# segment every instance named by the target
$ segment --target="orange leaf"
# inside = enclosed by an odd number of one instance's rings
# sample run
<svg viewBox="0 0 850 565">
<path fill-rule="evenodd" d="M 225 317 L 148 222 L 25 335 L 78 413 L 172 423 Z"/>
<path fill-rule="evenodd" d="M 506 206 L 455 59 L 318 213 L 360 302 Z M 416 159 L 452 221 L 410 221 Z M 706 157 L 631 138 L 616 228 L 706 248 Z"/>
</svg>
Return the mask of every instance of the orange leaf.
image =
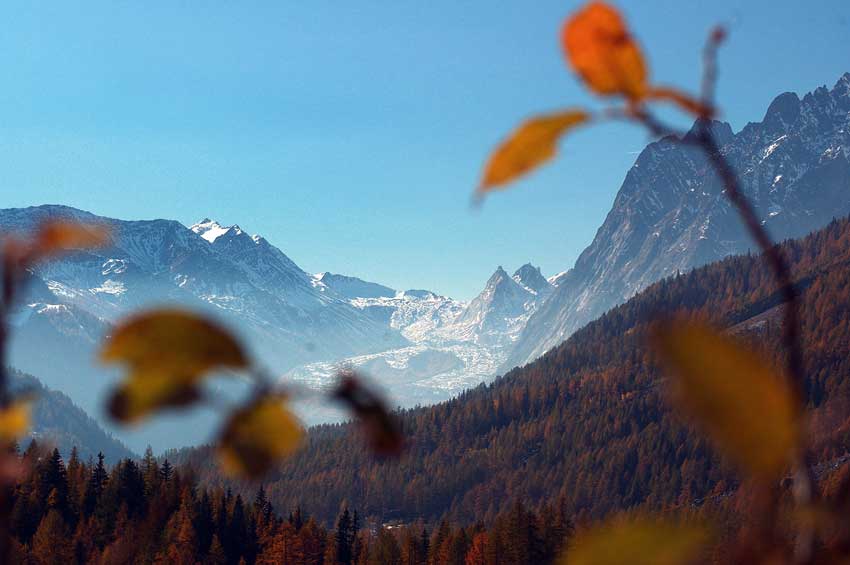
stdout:
<svg viewBox="0 0 850 565">
<path fill-rule="evenodd" d="M 83 224 L 66 221 L 49 221 L 40 226 L 36 235 L 35 250 L 39 257 L 53 255 L 57 253 L 76 249 L 100 247 L 106 245 L 109 241 L 109 230 L 103 226 L 91 224 Z"/>
<path fill-rule="evenodd" d="M 481 184 L 478 190 L 479 193 L 487 192 L 494 187 L 508 183 L 536 168 L 554 156 L 556 152 L 558 138 L 568 130 L 589 121 L 589 114 L 580 110 L 567 110 L 564 111 L 532 118 L 525 122 L 504 141 L 491 156 L 486 166 Z"/>
<path fill-rule="evenodd" d="M 653 87 L 648 90 L 646 97 L 652 99 L 669 101 L 677 105 L 683 110 L 691 113 L 698 117 L 705 118 L 711 118 L 714 114 L 714 110 L 711 106 L 707 106 L 701 101 L 673 88 L 661 87 Z"/>
<path fill-rule="evenodd" d="M 633 101 L 639 100 L 645 96 L 647 89 L 647 69 L 639 47 L 632 37 L 619 12 L 611 6 L 603 2 L 591 2 L 572 17 L 565 23 L 562 34 L 562 44 L 568 59 L 574 69 L 594 92 L 601 95 L 622 95 Z"/>
<path fill-rule="evenodd" d="M 707 539 L 707 532 L 701 527 L 682 523 L 642 520 L 619 520 L 615 519 L 577 536 L 566 554 L 558 563 L 574 565 L 619 565 L 624 563 L 652 565 L 674 565 L 692 563 Z"/>
<path fill-rule="evenodd" d="M 796 397 L 787 379 L 776 373 L 769 362 L 730 336 L 704 325 L 688 322 L 674 322 L 660 325 L 655 332 L 653 345 L 676 378 L 671 382 L 678 406 L 685 414 L 696 420 L 724 453 L 753 475 L 769 479 L 775 478 L 792 459 L 800 443 L 800 429 Z"/>
</svg>

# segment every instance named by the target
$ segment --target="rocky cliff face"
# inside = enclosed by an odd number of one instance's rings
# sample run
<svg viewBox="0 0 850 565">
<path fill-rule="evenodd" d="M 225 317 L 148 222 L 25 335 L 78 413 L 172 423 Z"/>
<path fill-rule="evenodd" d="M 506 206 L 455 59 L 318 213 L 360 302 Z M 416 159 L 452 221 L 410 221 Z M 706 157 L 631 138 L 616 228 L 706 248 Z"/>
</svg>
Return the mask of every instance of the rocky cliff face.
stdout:
<svg viewBox="0 0 850 565">
<path fill-rule="evenodd" d="M 699 150 L 667 137 L 649 145 L 640 155 L 623 182 L 613 206 L 590 246 L 581 254 L 572 270 L 552 281 L 558 288 L 531 317 L 503 369 L 530 361 L 562 341 L 579 328 L 660 278 L 733 254 L 749 251 L 752 245 L 737 216 L 722 193 L 721 184 Z M 795 93 L 783 93 L 771 103 L 762 121 L 749 124 L 736 134 L 727 123 L 716 122 L 711 126 L 725 154 L 739 174 L 745 192 L 754 202 L 761 218 L 776 240 L 799 236 L 826 224 L 830 219 L 850 213 L 850 73 L 846 73 L 831 90 L 823 86 L 800 99 Z"/>
</svg>

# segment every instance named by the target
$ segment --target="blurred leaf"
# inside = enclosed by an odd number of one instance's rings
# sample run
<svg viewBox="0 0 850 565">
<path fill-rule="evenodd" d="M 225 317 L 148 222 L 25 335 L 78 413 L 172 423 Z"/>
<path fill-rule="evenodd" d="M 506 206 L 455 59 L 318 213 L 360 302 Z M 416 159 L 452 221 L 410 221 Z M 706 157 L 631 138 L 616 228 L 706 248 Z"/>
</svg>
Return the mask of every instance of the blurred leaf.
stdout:
<svg viewBox="0 0 850 565">
<path fill-rule="evenodd" d="M 340 375 L 340 381 L 334 393 L 334 397 L 344 403 L 356 416 L 363 427 L 373 451 L 381 455 L 397 455 L 401 452 L 404 443 L 399 424 L 386 407 L 382 399 L 362 384 L 361 380 L 353 372 L 346 372 Z"/>
<path fill-rule="evenodd" d="M 6 442 L 15 440 L 23 436 L 29 428 L 31 411 L 32 404 L 30 400 L 16 400 L 6 406 L 0 409 L 0 440 Z"/>
<path fill-rule="evenodd" d="M 248 478 L 259 478 L 269 470 L 274 464 L 297 448 L 303 435 L 302 427 L 296 418 L 284 405 L 285 396 L 277 394 L 270 394 L 261 397 L 235 412 L 226 424 L 220 436 L 218 454 L 223 470 L 229 475 Z"/>
<path fill-rule="evenodd" d="M 159 372 L 154 368 L 146 368 L 133 374 L 115 388 L 109 400 L 107 408 L 110 416 L 119 421 L 129 423 L 136 422 L 159 409 L 187 406 L 198 400 L 201 395 L 195 378 L 190 375 L 179 375 L 168 372 Z"/>
<path fill-rule="evenodd" d="M 789 462 L 800 440 L 800 430 L 795 396 L 787 380 L 775 374 L 769 363 L 731 337 L 700 324 L 676 322 L 660 325 L 654 336 L 654 346 L 676 377 L 672 380 L 673 390 L 680 410 L 697 420 L 722 450 L 736 462 L 754 475 L 769 479 L 777 476 Z"/>
<path fill-rule="evenodd" d="M 600 95 L 622 95 L 633 101 L 641 100 L 647 92 L 647 70 L 639 47 L 631 35 L 617 9 L 603 2 L 590 2 L 565 22 L 562 34 L 562 44 L 569 62 L 591 90 Z"/>
<path fill-rule="evenodd" d="M 110 401 L 109 410 L 114 417 L 122 421 L 135 421 L 162 407 L 187 405 L 199 397 L 196 387 L 209 370 L 222 367 L 243 368 L 249 365 L 241 347 L 229 332 L 208 320 L 187 312 L 165 309 L 150 311 L 131 318 L 120 325 L 101 351 L 101 359 L 106 362 L 122 362 L 129 366 L 129 376 L 118 388 Z"/>
<path fill-rule="evenodd" d="M 39 225 L 34 235 L 30 238 L 23 238 L 12 235 L 5 235 L 0 242 L 2 246 L 2 253 L 3 271 L 7 270 L 16 276 L 21 276 L 28 267 L 35 263 L 71 250 L 98 247 L 106 245 L 110 239 L 110 232 L 105 226 L 93 224 L 83 224 L 70 221 L 58 220 L 50 220 Z"/>
<path fill-rule="evenodd" d="M 41 225 L 37 232 L 35 240 L 36 253 L 40 257 L 52 255 L 60 252 L 78 249 L 101 247 L 109 243 L 110 239 L 110 232 L 104 225 L 86 224 L 67 221 L 50 221 Z"/>
<path fill-rule="evenodd" d="M 707 538 L 706 532 L 701 528 L 695 526 L 665 522 L 637 521 L 619 521 L 598 527 L 578 536 L 571 548 L 560 562 L 564 565 L 620 565 L 628 563 L 634 565 L 674 565 L 692 563 Z"/>
<path fill-rule="evenodd" d="M 709 118 L 714 115 L 714 109 L 704 104 L 699 100 L 687 94 L 673 88 L 659 87 L 653 87 L 647 93 L 647 98 L 669 101 L 677 105 L 683 110 L 692 114 L 698 117 Z"/>
<path fill-rule="evenodd" d="M 491 156 L 486 166 L 478 193 L 486 192 L 497 186 L 508 183 L 538 167 L 555 155 L 559 139 L 567 130 L 587 122 L 590 116 L 582 110 L 569 110 L 535 117 L 525 122 L 502 143 Z"/>
</svg>

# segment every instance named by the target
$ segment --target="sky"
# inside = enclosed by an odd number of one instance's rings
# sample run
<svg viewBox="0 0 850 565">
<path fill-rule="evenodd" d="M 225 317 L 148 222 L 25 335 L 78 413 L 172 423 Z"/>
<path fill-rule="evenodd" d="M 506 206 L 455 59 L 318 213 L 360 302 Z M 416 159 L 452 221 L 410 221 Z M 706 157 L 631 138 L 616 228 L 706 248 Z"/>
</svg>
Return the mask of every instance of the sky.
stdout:
<svg viewBox="0 0 850 565">
<path fill-rule="evenodd" d="M 516 125 L 531 114 L 572 106 L 601 107 L 607 103 L 587 94 L 563 62 L 558 39 L 562 22 L 579 4 L 564 0 L 456 0 L 258 1 L 248 2 L 179 1 L 109 2 L 12 2 L 3 4 L 0 54 L 0 208 L 60 203 L 123 219 L 172 218 L 189 225 L 207 216 L 264 236 L 309 272 L 332 271 L 374 280 L 398 289 L 425 288 L 461 299 L 474 298 L 498 264 L 511 272 L 529 260 L 549 275 L 570 268 L 604 219 L 627 171 L 649 139 L 637 128 L 614 123 L 578 131 L 563 142 L 558 160 L 509 190 L 492 195 L 479 209 L 469 205 L 488 153 Z M 646 51 L 654 81 L 696 91 L 700 76 L 700 52 L 707 32 L 715 23 L 727 24 L 731 36 L 721 52 L 718 99 L 723 115 L 736 131 L 749 121 L 760 121 L 770 101 L 784 90 L 805 93 L 850 71 L 850 4 L 845 0 L 818 1 L 644 0 L 618 3 Z"/>
</svg>

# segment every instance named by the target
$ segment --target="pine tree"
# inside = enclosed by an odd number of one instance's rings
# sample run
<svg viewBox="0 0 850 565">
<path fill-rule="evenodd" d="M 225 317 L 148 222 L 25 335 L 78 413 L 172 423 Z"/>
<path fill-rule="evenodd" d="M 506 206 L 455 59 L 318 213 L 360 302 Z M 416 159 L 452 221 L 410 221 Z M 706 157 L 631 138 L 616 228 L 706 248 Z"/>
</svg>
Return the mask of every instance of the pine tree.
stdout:
<svg viewBox="0 0 850 565">
<path fill-rule="evenodd" d="M 347 507 L 345 508 L 337 522 L 335 537 L 336 562 L 341 565 L 352 565 L 354 534 L 352 517 Z"/>
<path fill-rule="evenodd" d="M 104 462 L 104 457 L 102 453 L 98 453 L 98 463 L 92 468 L 85 492 L 83 506 L 83 511 L 85 516 L 90 516 L 94 513 L 97 504 L 101 498 L 108 482 L 108 474 Z"/>
<path fill-rule="evenodd" d="M 166 484 L 170 482 L 173 475 L 173 467 L 171 463 L 166 459 L 165 459 L 160 469 L 160 477 L 162 481 Z"/>
<path fill-rule="evenodd" d="M 42 520 L 32 540 L 32 554 L 40 565 L 67 565 L 71 558 L 72 554 L 66 526 L 59 511 L 55 509 L 51 509 Z"/>
<path fill-rule="evenodd" d="M 299 531 L 299 535 L 304 553 L 304 561 L 305 565 L 322 565 L 324 561 L 324 556 L 326 548 L 327 534 L 323 528 L 312 518 L 309 518 L 304 525 Z M 332 565 L 332 561 L 327 563 Z"/>
<path fill-rule="evenodd" d="M 282 525 L 269 546 L 257 559 L 257 563 L 261 565 L 292 565 L 304 563 L 304 553 L 301 540 L 293 525 L 287 522 Z"/>
<path fill-rule="evenodd" d="M 181 499 L 180 508 L 169 521 L 166 529 L 164 550 L 158 557 L 157 561 L 171 565 L 191 565 L 195 563 L 198 552 L 197 539 L 193 524 L 194 514 L 193 504 L 188 491 L 184 491 Z"/>
<path fill-rule="evenodd" d="M 150 445 L 147 445 L 142 462 L 142 473 L 144 477 L 145 489 L 146 495 L 150 497 L 157 488 L 160 478 L 160 472 L 159 467 Z"/>
<path fill-rule="evenodd" d="M 226 565 L 227 561 L 225 553 L 217 535 L 213 535 L 209 550 L 206 557 L 203 561 L 204 565 Z"/>
<path fill-rule="evenodd" d="M 60 512 L 64 519 L 68 517 L 68 507 L 67 503 L 68 493 L 68 483 L 67 472 L 65 466 L 58 449 L 54 448 L 49 458 L 38 467 L 38 482 L 37 489 L 40 494 L 42 507 L 48 503 L 48 497 L 53 496 L 53 503 L 52 507 Z"/>
<path fill-rule="evenodd" d="M 488 538 L 486 532 L 482 532 L 475 535 L 469 550 L 466 555 L 465 560 L 465 565 L 487 565 L 487 546 Z"/>
</svg>

